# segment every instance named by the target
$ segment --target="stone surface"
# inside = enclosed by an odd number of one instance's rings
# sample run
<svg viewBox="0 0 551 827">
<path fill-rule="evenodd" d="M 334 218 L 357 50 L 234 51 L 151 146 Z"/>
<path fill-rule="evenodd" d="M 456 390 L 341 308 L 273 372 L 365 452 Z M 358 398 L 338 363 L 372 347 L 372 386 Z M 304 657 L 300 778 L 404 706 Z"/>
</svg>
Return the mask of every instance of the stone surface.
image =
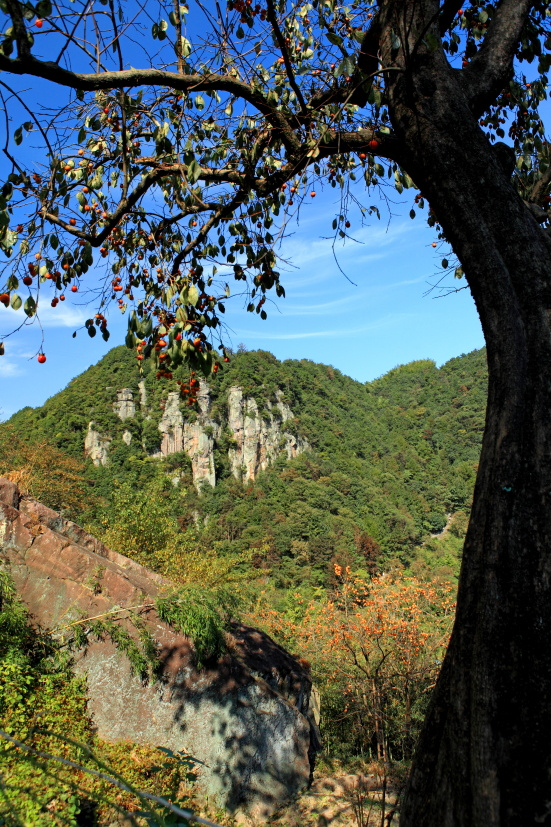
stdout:
<svg viewBox="0 0 551 827">
<path fill-rule="evenodd" d="M 260 471 L 264 470 L 283 452 L 290 460 L 308 448 L 307 441 L 294 435 L 284 428 L 285 423 L 294 418 L 291 409 L 283 402 L 281 392 L 277 390 L 275 402 L 265 401 L 264 416 L 260 413 L 256 399 L 244 397 L 241 387 L 231 387 L 228 392 L 228 422 L 218 422 L 212 418 L 210 391 L 206 382 L 201 381 L 197 394 L 198 412 L 195 421 L 185 421 L 182 411 L 182 401 L 178 392 L 168 392 L 159 426 L 161 441 L 160 450 L 153 455 L 160 458 L 184 451 L 190 458 L 194 483 L 199 491 L 205 482 L 214 488 L 216 481 L 214 454 L 215 445 L 225 427 L 234 444 L 228 451 L 232 473 L 238 479 L 255 479 Z M 99 434 L 90 422 L 85 441 L 85 452 L 97 466 L 108 463 L 108 453 L 111 440 L 109 436 Z M 117 391 L 113 409 L 121 420 L 133 418 L 137 412 L 132 389 L 124 388 Z M 141 411 L 148 419 L 146 386 L 142 380 L 138 385 Z M 133 438 L 129 429 L 122 433 L 123 440 L 128 446 Z"/>
<path fill-rule="evenodd" d="M 146 412 L 147 408 L 147 396 L 144 379 L 138 382 L 138 386 L 140 397 L 140 404 L 142 411 Z"/>
<path fill-rule="evenodd" d="M 292 458 L 307 449 L 308 445 L 307 441 L 293 435 L 282 428 L 285 422 L 293 418 L 292 410 L 282 401 L 280 390 L 276 394 L 276 402 L 265 401 L 267 417 L 261 416 L 255 399 L 244 397 L 241 387 L 231 387 L 228 392 L 228 427 L 233 436 L 235 447 L 229 450 L 230 461 L 233 475 L 240 479 L 255 479 L 259 472 L 266 469 L 284 450 L 288 458 Z"/>
<path fill-rule="evenodd" d="M 94 429 L 94 422 L 89 422 L 88 429 L 85 437 L 84 448 L 85 455 L 89 457 L 96 466 L 102 465 L 106 465 L 108 461 L 108 450 L 111 443 L 110 437 L 101 434 Z"/>
<path fill-rule="evenodd" d="M 117 391 L 116 401 L 113 404 L 113 410 L 121 420 L 123 420 L 134 417 L 136 412 L 136 406 L 134 401 L 132 388 L 124 388 Z"/>
<path fill-rule="evenodd" d="M 90 715 L 101 737 L 111 741 L 128 740 L 188 752 L 197 762 L 198 784 L 213 801 L 232 810 L 245 810 L 259 821 L 310 783 L 314 752 L 319 748 L 310 676 L 298 662 L 261 631 L 235 624 L 228 636 L 228 653 L 199 672 L 194 666 L 193 644 L 160 620 L 153 605 L 159 591 L 171 587 L 167 580 L 108 548 L 77 525 L 30 498 L 22 497 L 12 483 L 0 479 L 0 558 L 7 567 L 35 622 L 60 633 L 78 619 L 108 614 L 135 635 L 135 628 L 127 621 L 125 608 L 133 607 L 155 639 L 163 668 L 158 683 L 144 685 L 131 671 L 127 659 L 108 641 L 92 641 L 77 658 L 76 669 L 87 677 Z"/>
<path fill-rule="evenodd" d="M 162 441 L 158 456 L 164 456 L 183 451 L 191 458 L 194 485 L 199 489 L 205 482 L 214 488 L 216 481 L 214 459 L 214 440 L 220 431 L 220 426 L 210 418 L 210 396 L 207 384 L 201 381 L 197 396 L 199 412 L 197 419 L 193 422 L 185 422 L 180 408 L 180 395 L 176 392 L 169 392 L 159 427 L 162 437 Z"/>
</svg>

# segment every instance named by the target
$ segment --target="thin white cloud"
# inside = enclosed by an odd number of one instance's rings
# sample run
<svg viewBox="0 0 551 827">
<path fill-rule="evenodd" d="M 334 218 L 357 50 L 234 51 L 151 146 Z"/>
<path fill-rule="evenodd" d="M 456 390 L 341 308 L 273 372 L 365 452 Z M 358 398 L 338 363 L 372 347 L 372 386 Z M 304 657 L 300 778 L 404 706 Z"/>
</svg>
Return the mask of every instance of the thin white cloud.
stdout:
<svg viewBox="0 0 551 827">
<path fill-rule="evenodd" d="M 406 238 L 415 228 L 412 223 L 402 222 L 388 227 L 363 227 L 356 231 L 351 231 L 353 237 L 344 243 L 339 240 L 335 243 L 333 238 L 324 238 L 312 239 L 306 242 L 300 238 L 300 230 L 297 236 L 285 241 L 284 250 L 284 258 L 289 260 L 290 264 L 298 268 L 302 268 L 321 259 L 331 260 L 334 264 L 334 250 L 339 260 L 352 257 L 355 262 L 366 262 L 381 258 L 387 254 L 386 248 L 390 245 L 398 244 L 401 240 Z M 323 223 L 319 222 L 318 226 L 322 229 Z"/>
<path fill-rule="evenodd" d="M 46 302 L 40 302 L 38 308 L 38 319 L 43 328 L 73 328 L 80 327 L 90 315 L 80 308 L 66 304 L 60 303 L 56 308 L 52 308 L 50 304 Z M 26 319 L 22 309 L 15 311 L 10 308 L 8 312 L 14 327 L 19 325 Z M 30 317 L 25 323 L 31 325 L 37 321 Z"/>
<path fill-rule="evenodd" d="M 64 304 L 60 304 L 54 309 L 48 304 L 40 308 L 39 317 L 42 325 L 49 328 L 60 327 L 68 328 L 79 327 L 83 324 L 90 315 L 89 311 L 87 312 L 78 307 Z"/>
<path fill-rule="evenodd" d="M 0 377 L 12 377 L 20 374 L 23 372 L 19 365 L 10 360 L 6 359 L 3 355 L 0 359 Z"/>
<path fill-rule="evenodd" d="M 342 337 L 344 333 L 347 336 L 368 332 L 403 323 L 405 319 L 411 319 L 415 314 L 399 313 L 401 314 L 392 314 L 366 325 L 360 327 L 343 330 L 343 328 L 329 329 L 316 331 L 300 332 L 278 333 L 265 333 L 258 331 L 237 330 L 236 335 L 258 340 L 288 340 L 303 339 L 325 337 Z"/>
</svg>

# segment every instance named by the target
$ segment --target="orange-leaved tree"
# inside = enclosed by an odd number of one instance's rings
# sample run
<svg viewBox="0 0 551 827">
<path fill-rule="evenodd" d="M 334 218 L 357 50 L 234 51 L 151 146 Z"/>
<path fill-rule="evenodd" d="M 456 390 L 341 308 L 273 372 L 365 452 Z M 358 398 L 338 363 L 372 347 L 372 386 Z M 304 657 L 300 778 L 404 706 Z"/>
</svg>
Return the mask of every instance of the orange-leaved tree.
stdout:
<svg viewBox="0 0 551 827">
<path fill-rule="evenodd" d="M 411 757 L 430 690 L 434 685 L 448 643 L 455 607 L 454 587 L 450 584 L 439 586 L 425 584 L 413 578 L 383 575 L 367 580 L 352 575 L 349 568 L 335 564 L 337 584 L 331 597 L 306 601 L 297 594 L 297 607 L 292 617 L 275 611 L 268 605 L 257 606 L 253 619 L 311 664 L 314 681 L 320 686 L 322 697 L 322 727 L 329 735 L 338 729 L 355 734 L 356 748 L 381 760 Z M 335 702 L 335 697 L 340 698 L 340 707 Z"/>
</svg>

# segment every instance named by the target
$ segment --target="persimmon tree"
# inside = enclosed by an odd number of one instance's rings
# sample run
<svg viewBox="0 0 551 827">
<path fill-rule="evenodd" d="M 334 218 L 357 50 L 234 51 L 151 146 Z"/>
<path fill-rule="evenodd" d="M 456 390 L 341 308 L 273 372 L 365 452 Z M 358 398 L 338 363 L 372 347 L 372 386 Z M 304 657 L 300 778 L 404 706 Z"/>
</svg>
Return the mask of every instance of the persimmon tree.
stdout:
<svg viewBox="0 0 551 827">
<path fill-rule="evenodd" d="M 338 720 L 325 723 L 338 729 L 351 720 L 359 745 L 378 760 L 389 761 L 392 757 L 409 758 L 417 735 L 416 707 L 422 706 L 436 679 L 451 631 L 455 601 L 452 584 L 437 586 L 405 578 L 380 575 L 369 580 L 353 575 L 348 566 L 335 565 L 336 584 L 331 594 L 323 598 L 306 601 L 299 595 L 295 596 L 298 619 L 278 612 L 261 601 L 252 613 L 251 622 L 261 625 L 311 664 L 315 683 L 326 698 L 334 693 L 340 696 L 340 709 L 332 711 Z M 322 701 L 322 716 L 327 714 Z"/>
<path fill-rule="evenodd" d="M 476 303 L 487 343 L 489 393 L 485 434 L 461 573 L 455 627 L 413 765 L 400 822 L 404 825 L 511 825 L 551 822 L 549 733 L 551 729 L 551 507 L 551 293 L 551 244 L 547 230 L 551 167 L 539 106 L 546 99 L 550 3 L 545 0 L 502 0 L 491 2 L 444 0 L 353 0 L 346 7 L 332 0 L 302 4 L 271 0 L 231 0 L 227 3 L 159 6 L 154 16 L 149 5 L 101 0 L 70 3 L 3 1 L 0 90 L 6 111 L 21 115 L 17 124 L 7 118 L 3 152 L 8 165 L 2 190 L 1 248 L 8 257 L 0 301 L 40 321 L 41 306 L 75 292 L 97 291 L 98 311 L 87 321 L 88 332 L 108 334 L 106 305 L 112 298 L 129 316 L 128 343 L 141 359 L 151 355 L 165 376 L 183 361 L 208 373 L 224 356 L 221 318 L 232 279 L 249 296 L 249 308 L 264 317 L 269 290 L 283 294 L 274 247 L 290 217 L 318 180 L 347 192 L 348 182 L 363 175 L 367 189 L 389 181 L 398 191 L 417 186 L 417 206 L 430 203 L 429 220 L 453 250 Z M 344 208 L 334 217 L 334 232 L 346 234 L 348 219 Z M 24 93 L 31 81 L 40 83 L 38 97 Z M 196 392 L 191 382 L 182 387 L 193 406 Z M 27 148 L 30 139 L 44 148 L 42 158 Z"/>
</svg>

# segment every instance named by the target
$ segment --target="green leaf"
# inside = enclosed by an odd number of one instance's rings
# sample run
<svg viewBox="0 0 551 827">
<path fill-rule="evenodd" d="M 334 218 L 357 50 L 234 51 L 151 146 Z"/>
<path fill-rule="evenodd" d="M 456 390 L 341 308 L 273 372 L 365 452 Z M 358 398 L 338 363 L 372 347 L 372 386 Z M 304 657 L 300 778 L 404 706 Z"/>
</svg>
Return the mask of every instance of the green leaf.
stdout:
<svg viewBox="0 0 551 827">
<path fill-rule="evenodd" d="M 23 307 L 24 311 L 27 316 L 32 317 L 36 312 L 36 303 L 33 297 L 29 296 L 26 300 Z"/>
<path fill-rule="evenodd" d="M 94 338 L 96 335 L 96 328 L 93 326 L 88 326 L 87 329 L 88 335 L 92 338 Z"/>
<path fill-rule="evenodd" d="M 52 13 L 52 6 L 50 0 L 39 0 L 36 6 L 36 16 L 42 18 L 49 17 Z"/>
<path fill-rule="evenodd" d="M 191 285 L 187 290 L 186 304 L 196 306 L 199 299 L 199 293 L 197 288 L 195 285 Z"/>
<path fill-rule="evenodd" d="M 351 57 L 347 56 L 341 62 L 335 71 L 333 75 L 337 78 L 343 75 L 346 76 L 353 74 L 354 70 L 354 62 Z"/>
<path fill-rule="evenodd" d="M 22 142 L 22 127 L 19 127 L 15 130 L 14 135 L 14 140 L 16 145 L 20 145 Z"/>
<path fill-rule="evenodd" d="M 187 170 L 187 174 L 188 180 L 193 184 L 200 178 L 201 174 L 201 168 L 198 162 L 194 159 L 188 166 Z"/>
<path fill-rule="evenodd" d="M 18 294 L 12 294 L 10 302 L 12 309 L 17 310 L 21 308 L 22 304 L 22 300 Z"/>
<path fill-rule="evenodd" d="M 327 40 L 331 43 L 335 45 L 340 46 L 343 44 L 343 38 L 336 34 L 330 31 L 327 35 Z"/>
</svg>

